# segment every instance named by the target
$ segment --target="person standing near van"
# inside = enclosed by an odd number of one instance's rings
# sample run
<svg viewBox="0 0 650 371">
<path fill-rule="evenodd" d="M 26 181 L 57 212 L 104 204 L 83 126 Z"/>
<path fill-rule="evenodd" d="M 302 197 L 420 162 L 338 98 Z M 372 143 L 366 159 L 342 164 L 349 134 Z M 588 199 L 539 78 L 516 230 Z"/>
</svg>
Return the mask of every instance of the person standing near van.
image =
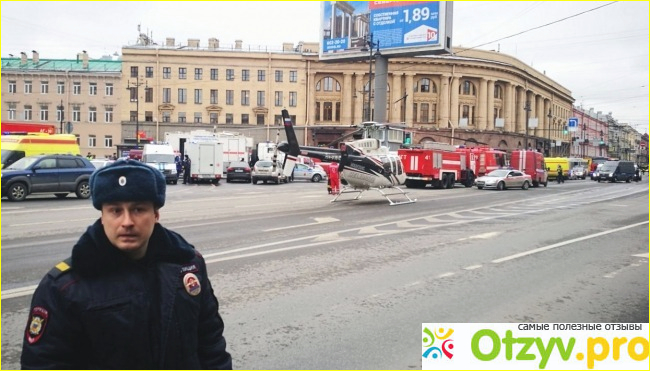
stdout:
<svg viewBox="0 0 650 371">
<path fill-rule="evenodd" d="M 557 172 L 557 180 L 558 184 L 563 183 L 564 183 L 563 170 L 561 166 L 562 165 L 558 165 Z"/>
<path fill-rule="evenodd" d="M 185 158 L 183 162 L 183 184 L 186 184 L 190 182 L 191 164 L 191 160 L 188 155 L 185 155 Z"/>
</svg>

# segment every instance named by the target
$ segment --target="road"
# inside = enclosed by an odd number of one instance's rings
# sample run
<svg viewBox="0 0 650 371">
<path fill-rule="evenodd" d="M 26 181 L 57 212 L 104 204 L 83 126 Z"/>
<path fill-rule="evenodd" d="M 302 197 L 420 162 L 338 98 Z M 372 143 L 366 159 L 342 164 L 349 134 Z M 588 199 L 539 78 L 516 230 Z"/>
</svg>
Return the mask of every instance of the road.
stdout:
<svg viewBox="0 0 650 371">
<path fill-rule="evenodd" d="M 426 189 L 410 190 L 417 203 L 392 207 L 376 192 L 365 192 L 360 200 L 331 203 L 324 183 L 188 185 L 168 186 L 167 204 L 161 211 L 161 224 L 184 235 L 205 257 L 226 326 L 225 335 L 237 369 L 421 369 L 421 324 L 456 322 L 648 322 L 648 180 L 637 183 L 602 184 L 584 179 L 527 190 L 488 191 L 459 187 L 449 190 Z M 87 200 L 46 197 L 32 197 L 21 203 L 2 202 L 2 369 L 18 368 L 23 333 L 33 288 L 52 266 L 68 256 L 79 235 L 100 215 Z"/>
</svg>

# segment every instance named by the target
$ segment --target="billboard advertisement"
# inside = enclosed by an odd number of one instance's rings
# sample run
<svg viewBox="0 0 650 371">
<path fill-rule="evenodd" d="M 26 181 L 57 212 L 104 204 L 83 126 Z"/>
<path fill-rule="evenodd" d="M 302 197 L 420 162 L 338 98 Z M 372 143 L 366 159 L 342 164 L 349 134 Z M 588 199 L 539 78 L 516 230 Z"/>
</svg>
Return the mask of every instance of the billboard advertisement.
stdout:
<svg viewBox="0 0 650 371">
<path fill-rule="evenodd" d="M 410 56 L 449 53 L 451 46 L 451 30 L 453 10 L 453 2 L 425 1 L 323 1 L 321 7 L 321 31 L 320 56 L 321 60 L 334 60 L 367 58 L 370 46 L 385 56 Z"/>
</svg>

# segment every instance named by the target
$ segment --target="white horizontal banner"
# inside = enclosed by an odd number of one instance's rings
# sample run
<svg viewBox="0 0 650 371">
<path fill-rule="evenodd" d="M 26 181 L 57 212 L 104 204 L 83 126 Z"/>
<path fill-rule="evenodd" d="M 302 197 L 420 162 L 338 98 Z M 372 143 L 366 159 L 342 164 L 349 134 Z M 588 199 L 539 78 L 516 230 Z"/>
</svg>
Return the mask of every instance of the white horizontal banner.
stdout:
<svg viewBox="0 0 650 371">
<path fill-rule="evenodd" d="M 649 370 L 648 356 L 649 350 L 648 334 L 650 329 L 647 323 L 619 324 L 614 323 L 422 323 L 422 370 L 480 370 Z"/>
</svg>

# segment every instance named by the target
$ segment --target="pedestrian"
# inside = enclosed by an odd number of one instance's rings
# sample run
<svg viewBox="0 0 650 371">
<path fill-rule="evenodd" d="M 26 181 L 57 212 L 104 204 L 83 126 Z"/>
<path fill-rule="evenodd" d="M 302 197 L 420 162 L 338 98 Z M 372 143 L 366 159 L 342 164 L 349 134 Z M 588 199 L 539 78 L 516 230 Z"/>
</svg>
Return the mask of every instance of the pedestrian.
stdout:
<svg viewBox="0 0 650 371">
<path fill-rule="evenodd" d="M 191 183 L 191 177 L 190 179 L 191 169 L 191 160 L 188 155 L 185 155 L 185 158 L 183 162 L 183 184 Z"/>
<path fill-rule="evenodd" d="M 41 281 L 34 293 L 23 342 L 21 368 L 27 369 L 232 369 L 232 363 L 223 334 L 224 324 L 218 310 L 219 305 L 208 277 L 205 260 L 181 235 L 158 224 L 160 209 L 165 203 L 165 178 L 159 170 L 134 160 L 120 160 L 94 172 L 89 179 L 93 206 L 102 212 L 100 218 L 86 230 L 74 246 L 70 258 L 57 264 Z"/>
<path fill-rule="evenodd" d="M 558 184 L 563 183 L 564 183 L 563 170 L 561 166 L 562 165 L 558 165 L 557 170 L 557 180 Z"/>
</svg>

